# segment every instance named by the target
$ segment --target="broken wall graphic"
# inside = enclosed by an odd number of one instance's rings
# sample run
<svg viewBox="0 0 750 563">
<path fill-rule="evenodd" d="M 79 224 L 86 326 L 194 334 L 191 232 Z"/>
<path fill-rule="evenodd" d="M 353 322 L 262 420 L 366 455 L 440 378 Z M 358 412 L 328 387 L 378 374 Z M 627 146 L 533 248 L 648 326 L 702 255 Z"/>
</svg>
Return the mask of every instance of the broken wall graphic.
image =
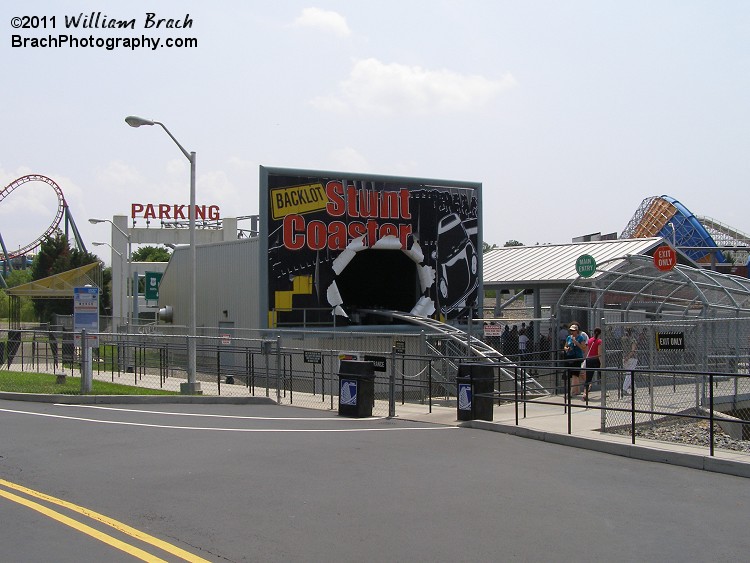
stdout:
<svg viewBox="0 0 750 563">
<path fill-rule="evenodd" d="M 374 309 L 398 311 L 444 319 L 455 318 L 477 303 L 481 243 L 478 228 L 480 184 L 448 183 L 376 176 L 344 178 L 339 173 L 280 171 L 268 171 L 266 186 L 261 176 L 261 199 L 267 193 L 267 217 L 269 326 L 330 323 L 332 313 L 338 325 L 363 322 L 361 312 Z"/>
</svg>

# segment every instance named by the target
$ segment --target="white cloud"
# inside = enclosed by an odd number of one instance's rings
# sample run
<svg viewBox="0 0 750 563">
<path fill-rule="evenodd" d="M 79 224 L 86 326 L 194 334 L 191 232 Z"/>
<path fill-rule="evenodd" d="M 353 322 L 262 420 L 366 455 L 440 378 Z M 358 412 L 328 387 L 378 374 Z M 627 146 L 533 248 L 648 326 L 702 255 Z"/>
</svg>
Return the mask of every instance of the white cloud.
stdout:
<svg viewBox="0 0 750 563">
<path fill-rule="evenodd" d="M 228 157 L 227 163 L 234 169 L 242 172 L 246 172 L 248 171 L 252 172 L 257 171 L 258 167 L 258 163 L 257 162 L 240 157 L 236 156 Z"/>
<path fill-rule="evenodd" d="M 347 23 L 345 18 L 336 12 L 313 7 L 304 9 L 292 24 L 297 27 L 308 27 L 318 29 L 325 32 L 329 32 L 340 37 L 346 37 L 351 35 L 351 31 Z"/>
<path fill-rule="evenodd" d="M 452 113 L 470 111 L 488 104 L 501 93 L 515 86 L 517 80 L 509 73 L 498 79 L 491 79 L 478 75 L 461 74 L 447 69 L 432 70 L 395 63 L 387 64 L 373 58 L 356 61 L 348 78 L 339 84 L 339 91 L 336 95 L 311 99 L 311 104 L 318 109 L 337 112 L 354 111 L 379 115 Z"/>
<path fill-rule="evenodd" d="M 370 166 L 368 160 L 354 148 L 350 147 L 345 147 L 331 151 L 330 156 L 333 167 L 338 170 L 345 171 L 362 171 L 369 170 Z"/>
<path fill-rule="evenodd" d="M 108 187 L 113 186 L 119 188 L 131 188 L 137 185 L 143 181 L 137 170 L 121 161 L 117 160 L 110 162 L 102 169 L 97 172 L 96 178 L 98 182 L 101 182 L 102 186 Z"/>
</svg>

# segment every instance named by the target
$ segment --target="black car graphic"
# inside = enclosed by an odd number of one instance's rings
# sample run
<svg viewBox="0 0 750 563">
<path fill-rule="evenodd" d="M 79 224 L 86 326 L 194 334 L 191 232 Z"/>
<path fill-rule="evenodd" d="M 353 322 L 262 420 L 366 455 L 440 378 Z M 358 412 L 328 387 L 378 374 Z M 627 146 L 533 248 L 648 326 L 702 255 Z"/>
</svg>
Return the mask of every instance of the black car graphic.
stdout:
<svg viewBox="0 0 750 563">
<path fill-rule="evenodd" d="M 469 297 L 478 287 L 478 258 L 476 250 L 470 239 L 466 229 L 459 216 L 454 213 L 442 218 L 438 225 L 435 257 L 439 308 L 443 314 L 465 308 Z"/>
</svg>

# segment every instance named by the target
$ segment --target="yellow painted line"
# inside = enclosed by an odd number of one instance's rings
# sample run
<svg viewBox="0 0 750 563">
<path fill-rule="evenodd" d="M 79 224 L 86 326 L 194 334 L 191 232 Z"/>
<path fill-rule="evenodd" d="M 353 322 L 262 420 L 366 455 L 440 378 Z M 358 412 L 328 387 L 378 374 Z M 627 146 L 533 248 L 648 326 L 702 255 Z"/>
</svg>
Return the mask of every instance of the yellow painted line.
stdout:
<svg viewBox="0 0 750 563">
<path fill-rule="evenodd" d="M 167 562 L 140 549 L 126 543 L 66 516 L 35 502 L 6 491 L 0 489 L 0 496 L 27 507 L 92 537 L 113 547 L 144 561 L 153 562 Z"/>
<path fill-rule="evenodd" d="M 8 481 L 0 478 L 0 485 L 66 508 L 111 527 L 142 542 L 149 544 L 189 562 L 200 563 L 209 563 L 208 561 L 176 546 L 94 511 Z M 0 489 L 0 495 L 8 499 L 33 509 L 108 544 L 143 560 L 157 562 L 162 560 L 146 552 L 128 544 L 37 503 L 14 494 Z"/>
</svg>

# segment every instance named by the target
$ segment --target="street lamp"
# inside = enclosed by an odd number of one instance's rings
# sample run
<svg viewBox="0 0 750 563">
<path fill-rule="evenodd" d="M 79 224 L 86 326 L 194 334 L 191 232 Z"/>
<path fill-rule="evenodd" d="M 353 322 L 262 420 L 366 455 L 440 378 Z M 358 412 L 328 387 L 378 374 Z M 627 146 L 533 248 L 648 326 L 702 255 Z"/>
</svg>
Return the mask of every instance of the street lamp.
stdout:
<svg viewBox="0 0 750 563">
<path fill-rule="evenodd" d="M 124 258 L 122 254 L 114 248 L 111 244 L 104 242 L 92 242 L 92 246 L 108 246 L 113 252 L 119 256 L 120 260 L 120 283 L 122 284 L 122 275 L 124 271 Z M 122 315 L 123 307 L 123 286 L 121 285 L 119 293 L 120 308 L 120 315 Z"/>
<path fill-rule="evenodd" d="M 127 307 L 126 310 L 123 309 L 122 300 L 123 293 L 126 297 L 128 294 L 128 285 L 131 277 L 132 261 L 132 252 L 131 238 L 130 234 L 125 232 L 112 221 L 108 219 L 102 219 L 90 218 L 89 221 L 92 224 L 108 223 L 122 235 L 127 241 L 127 275 L 125 285 L 121 286 L 120 295 L 121 299 L 120 310 L 120 316 L 125 315 L 127 323 L 127 331 L 130 332 L 130 325 L 132 322 L 131 307 Z M 133 295 L 133 299 L 137 299 L 137 287 L 134 287 Z M 109 245 L 112 250 L 122 257 L 122 255 Z M 122 273 L 122 264 L 121 271 Z"/>
<path fill-rule="evenodd" d="M 200 383 L 196 381 L 196 305 L 197 301 L 196 296 L 197 285 L 196 280 L 197 263 L 196 254 L 195 231 L 196 190 L 195 181 L 196 153 L 187 151 L 172 134 L 163 123 L 134 116 L 129 116 L 125 118 L 126 123 L 132 127 L 158 125 L 164 130 L 190 162 L 190 193 L 189 216 L 189 243 L 190 253 L 189 257 L 190 267 L 189 283 L 190 289 L 189 320 L 187 350 L 188 355 L 187 376 L 187 384 L 181 385 L 181 392 L 187 394 L 200 394 Z"/>
</svg>

